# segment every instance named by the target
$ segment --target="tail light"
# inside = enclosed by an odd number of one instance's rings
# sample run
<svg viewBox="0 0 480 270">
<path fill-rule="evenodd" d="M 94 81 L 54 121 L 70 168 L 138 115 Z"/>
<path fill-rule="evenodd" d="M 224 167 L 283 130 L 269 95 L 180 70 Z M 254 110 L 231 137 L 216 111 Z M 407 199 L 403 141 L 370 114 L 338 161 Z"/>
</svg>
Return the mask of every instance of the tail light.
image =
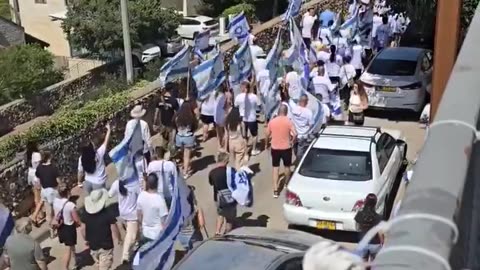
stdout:
<svg viewBox="0 0 480 270">
<path fill-rule="evenodd" d="M 362 209 L 364 205 L 364 200 L 362 199 L 360 200 L 358 200 L 354 205 L 352 209 L 352 212 L 356 212 Z"/>
<path fill-rule="evenodd" d="M 420 82 L 416 82 L 418 83 L 414 83 L 406 86 L 399 87 L 403 90 L 413 90 L 418 89 L 422 87 L 422 83 Z"/>
<path fill-rule="evenodd" d="M 286 203 L 290 205 L 298 206 L 299 207 L 303 206 L 300 199 L 298 195 L 293 192 L 292 192 L 287 189 L 286 192 Z"/>
</svg>

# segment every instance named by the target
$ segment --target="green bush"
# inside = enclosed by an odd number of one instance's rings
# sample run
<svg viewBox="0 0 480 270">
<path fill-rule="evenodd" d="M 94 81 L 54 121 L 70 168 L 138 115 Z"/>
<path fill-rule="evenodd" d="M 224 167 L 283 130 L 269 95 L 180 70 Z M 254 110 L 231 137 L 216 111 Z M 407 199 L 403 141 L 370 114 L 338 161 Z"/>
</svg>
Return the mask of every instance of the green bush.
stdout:
<svg viewBox="0 0 480 270">
<path fill-rule="evenodd" d="M 144 73 L 143 74 L 143 78 L 148 81 L 154 81 L 158 78 L 160 73 L 160 69 L 166 61 L 164 58 L 155 58 L 155 59 L 146 64 L 146 68 Z"/>
<path fill-rule="evenodd" d="M 36 95 L 46 87 L 63 80 L 63 76 L 61 71 L 55 69 L 53 57 L 51 53 L 36 45 L 20 45 L 0 51 L 0 104 L 4 104 L 16 99 L 23 98 L 29 98 Z"/>
<path fill-rule="evenodd" d="M 240 13 L 243 11 L 245 15 L 250 23 L 257 20 L 255 14 L 255 7 L 253 4 L 245 3 L 241 3 L 230 7 L 226 9 L 222 12 L 222 16 L 228 18 L 228 15 L 235 15 Z"/>
<path fill-rule="evenodd" d="M 64 138 L 74 135 L 89 127 L 100 119 L 104 119 L 126 107 L 129 100 L 127 92 L 121 92 L 107 97 L 85 103 L 83 107 L 79 108 L 71 107 L 72 108 L 65 107 L 56 113 L 47 121 L 33 126 L 29 130 L 24 133 L 12 136 L 0 141 L 0 164 L 11 159 L 24 148 L 27 142 L 31 141 L 35 141 L 41 144 L 55 139 Z"/>
</svg>

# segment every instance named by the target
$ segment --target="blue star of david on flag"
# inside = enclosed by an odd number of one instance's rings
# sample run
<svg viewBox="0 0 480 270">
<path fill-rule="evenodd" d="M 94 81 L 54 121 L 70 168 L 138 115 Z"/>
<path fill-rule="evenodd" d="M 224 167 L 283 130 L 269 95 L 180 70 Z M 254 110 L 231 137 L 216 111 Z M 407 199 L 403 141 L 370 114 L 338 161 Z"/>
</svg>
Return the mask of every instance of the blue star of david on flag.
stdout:
<svg viewBox="0 0 480 270">
<path fill-rule="evenodd" d="M 233 17 L 229 23 L 228 28 L 229 34 L 231 38 L 235 40 L 240 44 L 242 44 L 247 38 L 248 40 L 249 32 L 250 28 L 247 20 L 243 12 L 240 13 Z"/>
</svg>

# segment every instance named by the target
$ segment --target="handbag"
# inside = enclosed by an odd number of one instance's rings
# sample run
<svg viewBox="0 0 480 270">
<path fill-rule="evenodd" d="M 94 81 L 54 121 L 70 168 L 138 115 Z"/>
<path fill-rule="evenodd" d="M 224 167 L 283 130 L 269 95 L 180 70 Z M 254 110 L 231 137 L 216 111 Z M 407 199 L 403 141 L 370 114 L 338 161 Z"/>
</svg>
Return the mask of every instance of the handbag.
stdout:
<svg viewBox="0 0 480 270">
<path fill-rule="evenodd" d="M 232 195 L 232 192 L 227 188 L 228 189 L 219 190 L 217 193 L 217 200 L 219 208 L 223 208 L 231 206 L 235 203 L 235 201 Z"/>
<path fill-rule="evenodd" d="M 59 212 L 52 221 L 52 226 L 54 229 L 58 229 L 64 222 L 64 218 L 63 211 L 66 205 L 69 201 L 67 200 L 63 205 L 60 211 Z"/>
</svg>

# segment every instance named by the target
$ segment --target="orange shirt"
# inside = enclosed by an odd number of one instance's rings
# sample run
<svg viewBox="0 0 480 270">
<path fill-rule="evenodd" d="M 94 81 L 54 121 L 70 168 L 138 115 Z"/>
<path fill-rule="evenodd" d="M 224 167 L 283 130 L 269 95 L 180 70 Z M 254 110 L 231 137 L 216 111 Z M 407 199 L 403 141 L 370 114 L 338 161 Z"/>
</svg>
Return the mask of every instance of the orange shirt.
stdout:
<svg viewBox="0 0 480 270">
<path fill-rule="evenodd" d="M 291 148 L 290 141 L 291 135 L 294 130 L 293 124 L 287 116 L 277 116 L 270 121 L 268 125 L 268 129 L 271 135 L 271 145 L 272 149 L 277 150 L 285 150 Z"/>
</svg>

